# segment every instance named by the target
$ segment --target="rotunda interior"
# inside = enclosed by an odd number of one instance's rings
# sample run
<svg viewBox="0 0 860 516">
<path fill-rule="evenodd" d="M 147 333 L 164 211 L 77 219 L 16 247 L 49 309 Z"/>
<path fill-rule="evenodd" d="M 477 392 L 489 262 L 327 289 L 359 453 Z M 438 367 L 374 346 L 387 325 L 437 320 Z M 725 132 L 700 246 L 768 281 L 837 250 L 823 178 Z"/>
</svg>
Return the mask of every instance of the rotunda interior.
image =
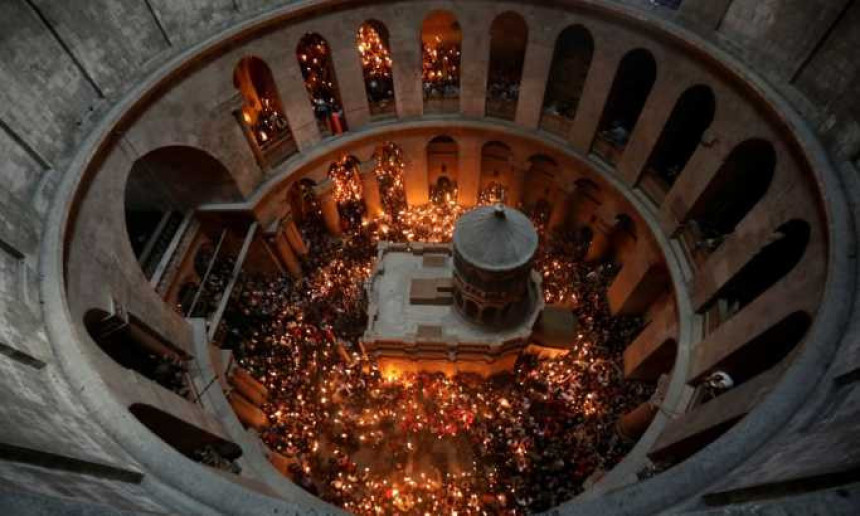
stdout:
<svg viewBox="0 0 860 516">
<path fill-rule="evenodd" d="M 0 5 L 1 148 L 4 155 L 0 234 L 0 386 L 0 504 L 3 514 L 350 514 L 364 515 L 685 514 L 858 514 L 860 410 L 856 243 L 860 158 L 860 99 L 855 92 L 860 6 L 856 1 L 549 0 L 525 3 L 494 0 L 187 0 L 84 0 L 78 3 L 11 0 Z"/>
</svg>

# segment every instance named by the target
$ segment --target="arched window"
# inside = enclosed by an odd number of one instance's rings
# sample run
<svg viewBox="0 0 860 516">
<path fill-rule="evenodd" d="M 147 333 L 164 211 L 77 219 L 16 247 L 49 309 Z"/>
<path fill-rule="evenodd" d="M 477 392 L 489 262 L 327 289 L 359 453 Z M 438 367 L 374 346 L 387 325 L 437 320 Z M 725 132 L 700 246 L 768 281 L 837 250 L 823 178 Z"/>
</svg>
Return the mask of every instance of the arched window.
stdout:
<svg viewBox="0 0 860 516">
<path fill-rule="evenodd" d="M 512 165 L 513 154 L 509 146 L 501 142 L 492 141 L 482 145 L 479 204 L 491 204 L 501 202 L 510 202 L 510 191 L 516 189 L 514 173 Z"/>
<path fill-rule="evenodd" d="M 341 219 L 346 221 L 350 228 L 354 228 L 361 224 L 361 219 L 365 212 L 363 201 L 363 185 L 361 177 L 360 162 L 354 155 L 343 155 L 339 160 L 331 164 L 328 171 L 328 176 L 334 184 L 334 194 Z"/>
<path fill-rule="evenodd" d="M 298 151 L 297 146 L 284 111 L 281 99 L 270 69 L 264 61 L 254 56 L 249 56 L 240 60 L 234 71 L 234 87 L 240 91 L 243 98 L 243 103 L 240 113 L 245 133 L 261 166 L 267 168 L 278 164 Z"/>
<path fill-rule="evenodd" d="M 182 227 L 187 213 L 206 203 L 229 203 L 241 200 L 242 196 L 230 173 L 223 164 L 205 151 L 185 146 L 168 146 L 151 151 L 134 162 L 125 187 L 125 207 L 126 227 L 132 248 L 147 279 L 151 279 L 162 260 L 170 258 L 164 255 Z"/>
<path fill-rule="evenodd" d="M 240 474 L 241 468 L 234 461 L 241 457 L 242 451 L 241 447 L 231 441 L 226 440 L 196 426 L 148 404 L 136 403 L 128 407 L 131 414 L 154 434 L 177 451 L 189 458 L 205 465 L 233 473 Z"/>
<path fill-rule="evenodd" d="M 696 263 L 700 263 L 716 249 L 766 193 L 772 180 L 776 164 L 776 154 L 772 145 L 764 140 L 754 139 L 745 141 L 734 148 L 689 212 L 682 236 Z"/>
<path fill-rule="evenodd" d="M 528 38 L 528 28 L 525 21 L 519 14 L 510 11 L 501 14 L 493 21 L 490 31 L 490 59 L 489 64 L 485 111 L 488 116 L 514 121 Z"/>
<path fill-rule="evenodd" d="M 707 327 L 710 332 L 748 305 L 788 274 L 800 261 L 804 255 L 810 238 L 810 226 L 805 220 L 793 219 L 780 226 L 776 231 L 774 238 L 757 253 L 718 291 L 714 297 L 701 311 L 707 313 Z"/>
<path fill-rule="evenodd" d="M 591 33 L 581 25 L 567 27 L 558 37 L 556 41 L 548 80 L 545 91 L 540 128 L 564 137 L 568 134 L 577 111 L 593 56 L 594 44 Z"/>
<path fill-rule="evenodd" d="M 333 64 L 331 48 L 323 37 L 315 33 L 310 33 L 303 36 L 298 44 L 296 52 L 306 89 L 313 107 L 321 132 L 326 135 L 339 134 L 347 129 L 337 80 Z"/>
<path fill-rule="evenodd" d="M 366 94 L 368 99 L 371 116 L 382 117 L 393 115 L 396 110 L 391 56 L 388 31 L 384 24 L 376 20 L 368 20 L 359 27 L 356 38 L 356 44 L 361 60 Z"/>
<path fill-rule="evenodd" d="M 428 178 L 430 189 L 430 200 L 435 203 L 453 202 L 457 201 L 459 162 L 459 150 L 456 141 L 450 137 L 442 135 L 434 138 L 427 144 L 427 156 Z"/>
<path fill-rule="evenodd" d="M 397 220 L 400 211 L 406 208 L 405 184 L 404 180 L 405 164 L 403 152 L 400 146 L 392 142 L 385 142 L 376 149 L 374 153 L 375 167 L 374 172 L 379 185 L 381 200 L 387 214 Z"/>
<path fill-rule="evenodd" d="M 696 150 L 705 132 L 712 123 L 716 107 L 716 101 L 711 87 L 699 85 L 687 89 L 678 100 L 655 146 L 647 163 L 641 186 L 646 193 L 656 202 L 661 202 Z"/>
<path fill-rule="evenodd" d="M 626 54 L 620 63 L 611 89 L 606 102 L 593 146 L 592 151 L 612 165 L 617 163 L 627 144 L 656 79 L 656 63 L 651 53 L 644 49 L 636 49 Z"/>
<path fill-rule="evenodd" d="M 102 310 L 93 309 L 86 312 L 83 323 L 89 335 L 102 351 L 121 367 L 135 371 L 142 376 L 185 398 L 191 398 L 191 384 L 188 374 L 187 361 L 191 358 L 185 353 L 132 317 L 109 313 Z"/>
<path fill-rule="evenodd" d="M 422 45 L 422 78 L 425 113 L 459 112 L 460 80 L 460 63 L 462 35 L 459 23 L 453 14 L 447 11 L 434 11 L 425 18 L 422 25 L 421 41 Z"/>
</svg>

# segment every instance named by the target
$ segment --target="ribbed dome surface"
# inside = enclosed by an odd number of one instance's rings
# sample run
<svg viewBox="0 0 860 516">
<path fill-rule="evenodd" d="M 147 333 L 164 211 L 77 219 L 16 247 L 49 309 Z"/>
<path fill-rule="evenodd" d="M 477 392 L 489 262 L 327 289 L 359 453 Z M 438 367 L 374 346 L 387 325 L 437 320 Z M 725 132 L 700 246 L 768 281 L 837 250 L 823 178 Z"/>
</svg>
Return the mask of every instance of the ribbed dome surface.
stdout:
<svg viewBox="0 0 860 516">
<path fill-rule="evenodd" d="M 453 241 L 456 251 L 468 262 L 482 269 L 499 271 L 514 269 L 523 265 L 532 259 L 538 247 L 538 235 L 531 221 L 519 211 L 499 204 L 499 205 L 479 207 L 466 213 L 457 220 L 453 236 Z"/>
</svg>

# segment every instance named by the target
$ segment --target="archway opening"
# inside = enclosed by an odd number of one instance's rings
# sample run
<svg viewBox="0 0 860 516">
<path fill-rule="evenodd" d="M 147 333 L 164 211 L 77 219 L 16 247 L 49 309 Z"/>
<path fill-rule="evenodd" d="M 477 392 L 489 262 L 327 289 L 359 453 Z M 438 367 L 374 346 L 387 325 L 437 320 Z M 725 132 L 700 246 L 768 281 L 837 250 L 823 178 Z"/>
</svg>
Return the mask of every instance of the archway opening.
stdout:
<svg viewBox="0 0 860 516">
<path fill-rule="evenodd" d="M 458 197 L 459 155 L 458 143 L 451 137 L 443 135 L 434 138 L 429 142 L 426 149 L 427 155 L 428 177 L 431 201 L 438 204 L 456 202 Z"/>
<path fill-rule="evenodd" d="M 513 155 L 509 146 L 501 142 L 492 141 L 483 145 L 481 155 L 481 167 L 479 197 L 479 204 L 507 203 L 511 205 L 518 203 L 519 190 L 515 184 L 514 170 L 512 165 Z"/>
<path fill-rule="evenodd" d="M 374 153 L 375 167 L 374 171 L 379 187 L 382 204 L 386 213 L 395 220 L 399 217 L 400 212 L 407 207 L 405 191 L 405 161 L 403 152 L 400 146 L 392 142 L 385 142 L 376 149 Z"/>
<path fill-rule="evenodd" d="M 347 130 L 347 126 L 336 76 L 334 68 L 331 48 L 325 39 L 321 35 L 314 33 L 308 33 L 303 36 L 298 44 L 296 53 L 307 92 L 313 108 L 321 132 L 325 135 L 339 134 Z"/>
<path fill-rule="evenodd" d="M 755 300 L 792 271 L 803 257 L 809 243 L 811 230 L 810 226 L 805 220 L 793 219 L 780 226 L 776 231 L 772 240 L 750 259 L 717 293 L 714 297 L 700 312 L 706 313 L 706 327 L 709 333 Z"/>
<path fill-rule="evenodd" d="M 242 95 L 243 103 L 240 113 L 244 131 L 259 162 L 264 168 L 276 165 L 297 152 L 298 148 L 289 125 L 280 96 L 269 66 L 261 59 L 255 56 L 248 56 L 240 60 L 234 71 L 234 85 Z"/>
<path fill-rule="evenodd" d="M 389 35 L 388 30 L 382 22 L 373 19 L 365 21 L 359 28 L 356 37 L 356 46 L 361 59 L 365 89 L 372 117 L 386 117 L 392 115 L 396 112 L 395 98 Z"/>
<path fill-rule="evenodd" d="M 126 227 L 132 249 L 147 279 L 151 279 L 164 260 L 171 259 L 166 254 L 172 242 L 179 234 L 191 212 L 203 204 L 238 202 L 243 198 L 230 172 L 215 158 L 206 152 L 195 148 L 184 146 L 168 146 L 151 151 L 134 162 L 126 183 L 124 195 Z"/>
<path fill-rule="evenodd" d="M 490 31 L 490 56 L 486 97 L 485 114 L 489 116 L 513 121 L 515 117 L 528 37 L 528 28 L 526 22 L 519 14 L 510 11 L 501 14 L 494 19 Z"/>
<path fill-rule="evenodd" d="M 545 90 L 540 128 L 564 137 L 569 133 L 582 95 L 594 52 L 594 44 L 591 32 L 579 25 L 566 28 L 558 37 L 555 44 L 548 82 Z"/>
<path fill-rule="evenodd" d="M 709 183 L 688 214 L 682 238 L 686 240 L 696 262 L 700 263 L 723 243 L 725 239 L 765 195 L 773 179 L 776 163 L 776 154 L 774 148 L 768 141 L 757 139 L 745 141 L 734 148 Z"/>
<path fill-rule="evenodd" d="M 710 87 L 703 85 L 698 85 L 686 90 L 677 101 L 669 118 L 663 129 L 647 163 L 641 183 L 642 189 L 656 202 L 661 202 L 678 177 L 684 169 L 703 138 L 714 117 L 716 106 L 716 99 Z"/>
<path fill-rule="evenodd" d="M 460 69 L 462 34 L 459 22 L 453 14 L 447 11 L 433 11 L 423 21 L 421 34 L 422 52 L 422 81 L 425 113 L 451 113 L 459 111 L 460 81 Z"/>
<path fill-rule="evenodd" d="M 647 100 L 656 78 L 657 68 L 653 55 L 646 49 L 637 49 L 627 53 L 621 61 L 603 111 L 597 134 L 591 150 L 608 163 L 614 166 L 622 155 Z"/>
<path fill-rule="evenodd" d="M 354 228 L 361 224 L 361 220 L 366 211 L 363 202 L 363 184 L 361 179 L 360 162 L 354 155 L 343 155 L 339 160 L 331 164 L 328 171 L 328 176 L 334 184 L 334 194 L 341 220 L 345 222 L 349 228 Z"/>
</svg>

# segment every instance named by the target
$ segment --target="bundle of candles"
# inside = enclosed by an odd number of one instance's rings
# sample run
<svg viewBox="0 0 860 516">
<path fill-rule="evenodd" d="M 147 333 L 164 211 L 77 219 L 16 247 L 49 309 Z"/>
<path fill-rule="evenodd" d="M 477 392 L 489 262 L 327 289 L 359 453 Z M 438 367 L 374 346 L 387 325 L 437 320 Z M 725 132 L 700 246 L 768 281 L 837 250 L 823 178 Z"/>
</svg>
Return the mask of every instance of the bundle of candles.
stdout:
<svg viewBox="0 0 860 516">
<path fill-rule="evenodd" d="M 500 183 L 493 181 L 480 190 L 479 195 L 478 203 L 482 205 L 487 205 L 506 202 L 508 196 L 506 187 Z"/>
<path fill-rule="evenodd" d="M 458 93 L 459 83 L 460 50 L 459 45 L 444 42 L 440 36 L 435 36 L 431 41 L 423 43 L 423 53 L 422 72 L 425 95 L 432 96 L 454 96 Z"/>
<path fill-rule="evenodd" d="M 562 233 L 542 242 L 535 267 L 543 276 L 546 302 L 566 304 L 579 319 L 579 332 L 569 354 L 547 360 L 524 355 L 511 374 L 486 380 L 470 375 L 413 374 L 382 370 L 359 350 L 358 340 L 366 325 L 366 305 L 361 284 L 369 276 L 378 239 L 447 241 L 462 207 L 451 202 L 402 209 L 396 220 L 390 216 L 355 227 L 340 240 L 328 238 L 319 214 L 304 219 L 301 229 L 311 251 L 302 280 L 249 278 L 225 315 L 226 334 L 242 365 L 269 388 L 269 402 L 264 408 L 270 425 L 260 435 L 265 444 L 291 461 L 290 476 L 305 489 L 356 514 L 523 514 L 547 509 L 578 494 L 588 476 L 615 465 L 630 447 L 615 436 L 612 427 L 617 417 L 649 398 L 653 386 L 623 381 L 619 366 L 622 351 L 642 325 L 638 319 L 610 316 L 605 290 L 618 269 L 611 264 L 595 265 L 582 261 L 588 243 L 575 233 Z"/>
</svg>

